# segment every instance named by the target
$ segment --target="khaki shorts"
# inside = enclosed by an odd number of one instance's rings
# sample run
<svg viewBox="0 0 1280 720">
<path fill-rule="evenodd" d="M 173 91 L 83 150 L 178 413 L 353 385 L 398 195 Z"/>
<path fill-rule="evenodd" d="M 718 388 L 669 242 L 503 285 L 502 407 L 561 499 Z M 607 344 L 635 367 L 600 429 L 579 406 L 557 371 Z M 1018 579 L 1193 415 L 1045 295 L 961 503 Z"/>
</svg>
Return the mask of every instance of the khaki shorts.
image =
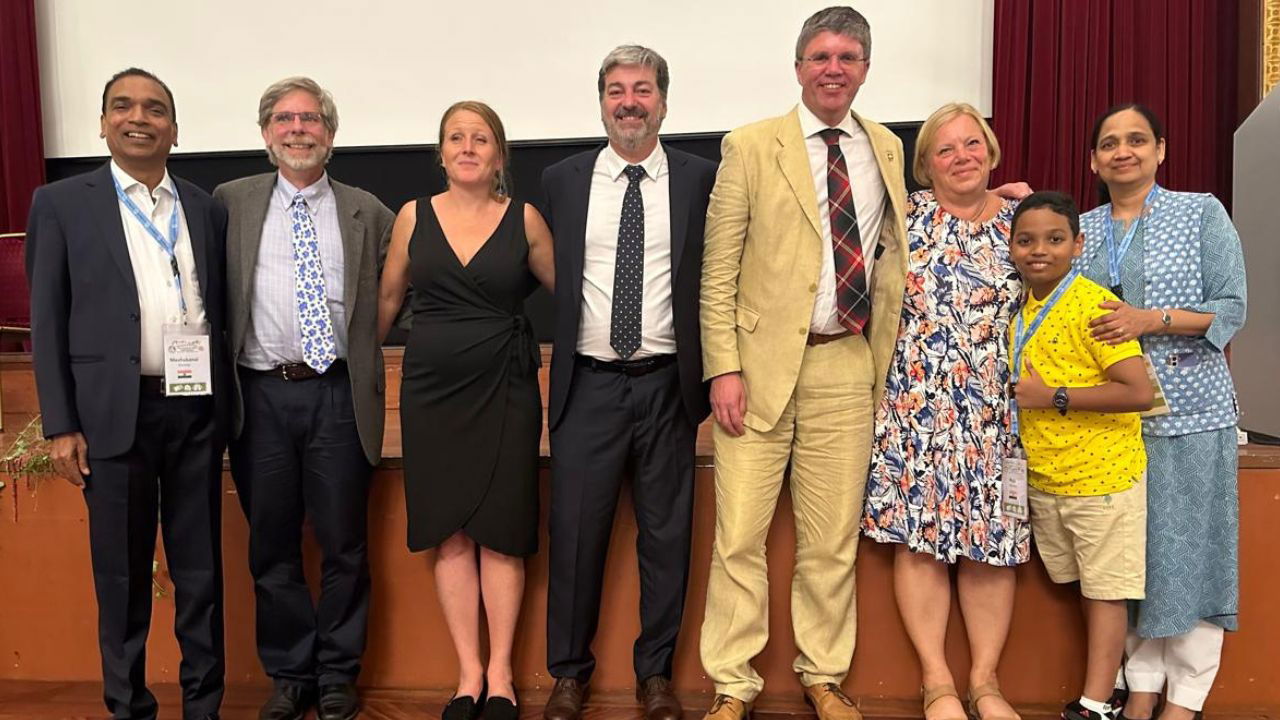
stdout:
<svg viewBox="0 0 1280 720">
<path fill-rule="evenodd" d="M 1034 538 L 1042 561 L 1051 579 L 1056 583 L 1081 582 L 1081 595 L 1088 599 L 1103 600 L 1143 599 L 1145 595 L 1145 559 L 1147 508 L 1146 478 L 1144 474 L 1130 489 L 1102 496 L 1072 496 L 1054 495 L 1028 487 Z"/>
</svg>

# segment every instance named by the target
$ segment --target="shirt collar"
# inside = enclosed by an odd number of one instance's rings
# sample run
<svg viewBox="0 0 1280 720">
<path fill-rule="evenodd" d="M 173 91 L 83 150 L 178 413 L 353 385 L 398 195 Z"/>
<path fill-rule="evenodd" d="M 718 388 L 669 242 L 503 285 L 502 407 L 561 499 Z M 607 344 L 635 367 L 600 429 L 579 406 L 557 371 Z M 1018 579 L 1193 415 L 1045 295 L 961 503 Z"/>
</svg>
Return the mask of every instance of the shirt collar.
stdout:
<svg viewBox="0 0 1280 720">
<path fill-rule="evenodd" d="M 667 171 L 667 158 L 660 140 L 648 157 L 637 164 L 644 168 L 648 178 L 656 180 Z M 617 153 L 611 145 L 607 145 L 602 152 L 606 170 L 610 178 L 616 181 L 622 179 L 626 167 L 630 164 Z"/>
<path fill-rule="evenodd" d="M 1037 299 L 1028 285 L 1026 293 L 1026 298 L 1023 307 L 1024 312 L 1033 317 L 1048 301 L 1052 294 L 1058 289 L 1058 285 L 1043 298 Z M 1066 282 L 1069 276 L 1064 278 L 1060 282 Z M 1063 294 L 1064 298 L 1069 290 L 1064 290 Z"/>
<path fill-rule="evenodd" d="M 301 193 L 309 208 L 313 210 L 327 197 L 332 193 L 331 187 L 326 171 L 319 180 L 307 187 L 300 190 L 293 186 L 282 174 L 278 172 L 275 188 L 275 194 L 287 208 L 293 201 L 294 195 Z"/>
<path fill-rule="evenodd" d="M 834 126 L 829 126 L 819 118 L 801 102 L 798 106 L 798 114 L 803 137 L 809 138 L 829 127 L 834 127 L 843 131 L 845 135 L 851 137 L 855 135 L 856 126 L 853 120 L 851 112 L 845 114 L 841 122 Z"/>
<path fill-rule="evenodd" d="M 144 183 L 134 178 L 130 175 L 112 159 L 110 163 L 111 173 L 122 190 L 127 194 L 135 187 L 140 187 L 142 192 L 152 198 L 151 192 Z M 166 168 L 163 176 L 156 189 L 165 191 L 170 197 L 176 197 L 176 191 L 172 180 Z M 158 196 L 154 198 L 158 200 Z"/>
</svg>

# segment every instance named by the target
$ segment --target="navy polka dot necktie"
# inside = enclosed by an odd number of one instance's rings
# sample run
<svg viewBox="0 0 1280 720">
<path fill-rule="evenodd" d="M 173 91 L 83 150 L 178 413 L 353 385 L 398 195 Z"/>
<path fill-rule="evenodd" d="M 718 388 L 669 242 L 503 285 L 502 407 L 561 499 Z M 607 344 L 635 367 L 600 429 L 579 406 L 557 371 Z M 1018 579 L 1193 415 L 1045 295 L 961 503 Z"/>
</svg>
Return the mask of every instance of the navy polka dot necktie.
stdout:
<svg viewBox="0 0 1280 720">
<path fill-rule="evenodd" d="M 644 211 L 639 181 L 646 175 L 643 167 L 629 164 L 624 171 L 629 181 L 622 205 L 615 263 L 610 330 L 610 344 L 623 360 L 630 358 L 640 347 L 643 291 L 644 251 Z"/>
</svg>

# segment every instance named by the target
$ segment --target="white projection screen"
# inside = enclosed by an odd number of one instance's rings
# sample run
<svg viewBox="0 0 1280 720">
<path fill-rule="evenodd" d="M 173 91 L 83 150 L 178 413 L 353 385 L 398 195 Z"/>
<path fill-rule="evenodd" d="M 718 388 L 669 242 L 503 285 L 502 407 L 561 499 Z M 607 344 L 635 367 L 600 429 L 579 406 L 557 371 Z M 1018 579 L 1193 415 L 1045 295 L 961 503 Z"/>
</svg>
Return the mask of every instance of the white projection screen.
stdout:
<svg viewBox="0 0 1280 720">
<path fill-rule="evenodd" d="M 805 17 L 831 2 L 772 0 L 662 0 L 581 2 L 570 0 L 464 2 L 315 0 L 290 5 L 260 0 L 135 0 L 124 5 L 93 0 L 36 0 L 46 157 L 71 158 L 106 154 L 97 132 L 102 85 L 115 71 L 137 65 L 161 76 L 175 92 L 180 130 L 178 152 L 243 151 L 262 147 L 256 124 L 256 102 L 266 85 L 287 75 L 308 74 L 334 93 L 340 113 L 339 147 L 433 144 L 442 109 L 460 99 L 482 99 L 500 112 L 512 141 L 601 137 L 595 83 L 600 60 L 615 45 L 631 42 L 650 46 L 668 58 L 672 76 L 664 133 L 718 132 L 789 109 L 800 97 L 792 68 L 795 38 Z M 919 122 L 941 103 L 967 100 L 989 117 L 991 111 L 993 0 L 864 0 L 852 3 L 870 19 L 873 40 L 871 72 L 854 105 L 859 112 L 882 122 Z"/>
</svg>

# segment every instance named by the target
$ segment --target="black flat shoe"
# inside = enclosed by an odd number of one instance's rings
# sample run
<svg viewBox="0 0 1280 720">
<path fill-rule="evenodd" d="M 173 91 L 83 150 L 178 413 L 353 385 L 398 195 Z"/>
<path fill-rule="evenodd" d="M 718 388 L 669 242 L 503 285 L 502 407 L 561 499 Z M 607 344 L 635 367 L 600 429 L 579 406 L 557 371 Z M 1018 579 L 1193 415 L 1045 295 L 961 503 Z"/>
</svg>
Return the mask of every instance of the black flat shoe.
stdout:
<svg viewBox="0 0 1280 720">
<path fill-rule="evenodd" d="M 482 688 L 479 699 L 468 696 L 454 696 L 444 708 L 441 715 L 441 720 L 476 720 L 481 717 L 485 701 L 486 693 Z"/>
<path fill-rule="evenodd" d="M 518 720 L 519 716 L 519 709 L 516 703 L 506 697 L 496 696 L 488 699 L 484 704 L 482 714 L 484 720 Z"/>
</svg>

